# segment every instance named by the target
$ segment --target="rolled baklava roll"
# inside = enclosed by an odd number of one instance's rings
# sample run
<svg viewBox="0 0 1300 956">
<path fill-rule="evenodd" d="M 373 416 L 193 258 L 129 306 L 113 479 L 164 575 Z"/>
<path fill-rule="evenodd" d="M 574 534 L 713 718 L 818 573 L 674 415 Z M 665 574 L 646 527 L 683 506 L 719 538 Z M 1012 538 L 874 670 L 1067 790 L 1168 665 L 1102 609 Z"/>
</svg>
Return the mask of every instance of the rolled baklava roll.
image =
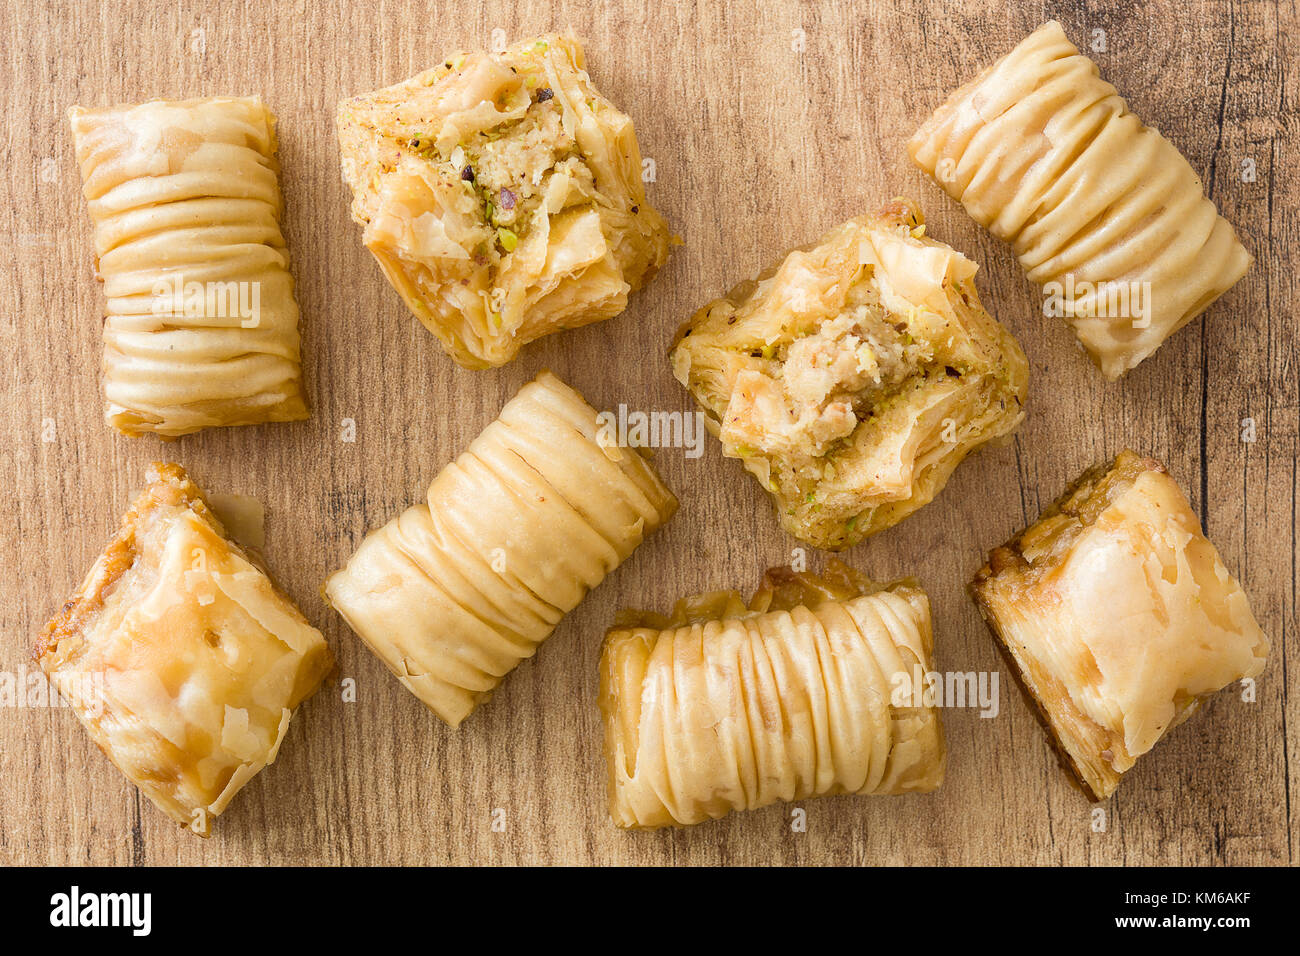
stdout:
<svg viewBox="0 0 1300 956">
<path fill-rule="evenodd" d="M 274 117 L 258 98 L 216 98 L 175 102 L 153 101 L 133 106 L 69 110 L 76 152 L 95 233 L 96 267 L 107 297 L 104 331 L 103 374 L 109 424 L 126 434 L 174 437 L 209 427 L 305 419 L 309 415 L 301 390 L 298 314 L 282 231 Z"/>
<path fill-rule="evenodd" d="M 777 802 L 834 794 L 896 794 L 937 789 L 944 777 L 945 751 L 939 712 L 918 691 L 931 666 L 932 635 L 929 602 L 924 590 L 909 581 L 882 587 L 835 563 L 823 577 L 773 569 L 747 607 L 736 592 L 718 592 L 680 601 L 670 618 L 641 613 L 626 614 L 607 635 L 601 654 L 599 702 L 604 721 L 611 817 L 619 827 L 644 828 L 694 824 Z"/>
<path fill-rule="evenodd" d="M 1023 421 L 1028 379 L 1028 361 L 1011 333 L 982 307 L 975 286 L 976 263 L 926 233 L 925 219 L 916 203 L 897 198 L 875 215 L 855 217 L 699 310 L 679 332 L 672 354 L 674 375 L 694 395 L 727 457 L 738 458 L 772 495 L 780 522 L 789 533 L 817 547 L 838 551 L 893 525 L 934 499 L 963 458 L 983 444 L 1007 437 Z"/>
<path fill-rule="evenodd" d="M 547 35 L 519 42 L 501 51 L 454 53 L 403 83 L 345 100 L 338 108 L 338 128 L 344 178 L 353 191 L 352 216 L 363 228 L 363 241 L 412 312 L 435 335 L 455 361 L 468 368 L 499 366 L 511 361 L 525 344 L 547 334 L 611 318 L 626 309 L 629 294 L 647 283 L 668 258 L 672 237 L 669 227 L 646 199 L 640 153 L 632 120 L 594 87 L 586 71 L 584 48 L 573 36 Z"/>
<path fill-rule="evenodd" d="M 1215 301 L 1245 274 L 1253 260 L 1206 194 L 1199 176 L 1174 145 L 1131 113 L 1113 86 L 1101 79 L 1097 66 L 1070 42 L 1058 22 L 1049 21 L 948 99 L 909 141 L 911 157 L 982 226 L 1011 244 L 1030 280 L 1045 287 L 1047 310 L 1066 319 L 1102 373 L 1113 380 L 1151 354 L 1162 342 Z"/>
<path fill-rule="evenodd" d="M 118 532 L 91 569 L 78 591 L 46 627 L 34 656 L 101 749 L 135 785 L 172 819 L 207 837 L 212 818 L 222 813 L 238 791 L 276 758 L 296 707 L 316 691 L 333 662 L 326 641 L 271 579 L 257 553 L 234 541 L 203 495 L 178 464 L 157 464 Z"/>
<path fill-rule="evenodd" d="M 1178 485 L 1158 462 L 1125 450 L 1111 463 L 1088 471 L 1029 528 L 992 552 L 970 587 L 980 610 L 1048 730 L 1064 763 L 1094 801 L 1109 797 L 1125 773 L 1172 728 L 1190 716 L 1205 697 L 1238 680 L 1261 673 L 1271 645 L 1254 618 L 1246 594 L 1221 561 Z"/>
<path fill-rule="evenodd" d="M 426 502 L 415 505 L 367 537 L 342 569 L 324 584 L 328 601 L 411 692 L 447 723 L 458 726 L 518 663 L 532 655 L 565 615 L 676 511 L 677 502 L 643 455 L 602 440 L 596 411 L 575 391 L 545 371 L 507 403 L 500 414 L 457 459 L 442 470 L 429 487 Z"/>
</svg>

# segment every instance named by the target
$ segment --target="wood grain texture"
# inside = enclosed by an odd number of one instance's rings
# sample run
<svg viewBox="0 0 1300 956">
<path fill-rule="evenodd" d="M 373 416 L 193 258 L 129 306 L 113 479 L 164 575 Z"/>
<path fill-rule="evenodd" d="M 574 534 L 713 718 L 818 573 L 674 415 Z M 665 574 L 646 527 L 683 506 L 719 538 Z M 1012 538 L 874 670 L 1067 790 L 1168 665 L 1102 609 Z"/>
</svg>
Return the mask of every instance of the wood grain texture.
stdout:
<svg viewBox="0 0 1300 956">
<path fill-rule="evenodd" d="M 0 227 L 11 248 L 0 270 L 0 320 L 5 337 L 0 512 L 11 531 L 0 543 L 0 671 L 21 672 L 38 629 L 79 582 L 157 457 L 179 460 L 206 490 L 257 495 L 267 504 L 269 564 L 338 653 L 339 673 L 297 716 L 278 762 L 245 788 L 205 842 L 178 829 L 124 781 L 65 710 L 0 708 L 0 863 L 390 863 L 807 864 L 846 863 L 1292 863 L 1300 853 L 1300 695 L 1287 693 L 1288 674 L 1300 673 L 1296 628 L 1297 369 L 1295 316 L 1300 307 L 1300 165 L 1295 3 L 945 3 L 940 0 L 697 3 L 525 2 L 14 2 L 0 10 L 5 128 Z M 948 709 L 949 779 L 936 795 L 808 801 L 807 832 L 792 832 L 788 807 L 774 807 L 682 832 L 622 833 L 608 823 L 596 698 L 598 643 L 618 606 L 666 607 L 687 592 L 755 584 L 765 566 L 788 562 L 797 543 L 780 532 L 765 493 L 711 442 L 698 460 L 668 448 L 656 460 L 683 503 L 678 516 L 598 589 L 459 731 L 449 731 L 404 690 L 322 602 L 317 588 L 370 529 L 402 510 L 538 368 L 549 367 L 598 405 L 670 410 L 690 408 L 664 357 L 674 330 L 693 310 L 787 249 L 900 193 L 920 200 L 935 234 L 978 261 L 984 303 L 1016 333 L 1032 363 L 1030 415 L 1013 443 L 968 459 L 933 505 L 848 553 L 849 561 L 881 578 L 915 573 L 933 597 L 939 669 L 993 671 L 1003 666 L 963 587 L 988 549 L 1025 524 L 1082 470 L 1128 445 L 1162 459 L 1191 497 L 1227 564 L 1238 572 L 1275 647 L 1254 704 L 1226 690 L 1137 764 L 1108 805 L 1105 833 L 1055 763 L 1045 737 L 1004 672 L 998 717 Z M 634 118 L 643 152 L 657 164 L 649 196 L 686 241 L 656 280 L 615 320 L 542 340 L 501 371 L 458 369 L 388 287 L 350 220 L 332 124 L 337 99 L 401 80 L 451 50 L 573 25 L 585 38 L 594 83 Z M 308 423 L 204 432 L 169 445 L 115 435 L 103 424 L 99 375 L 101 291 L 93 277 L 91 235 L 64 114 L 67 106 L 259 92 L 278 115 L 289 243 L 303 318 L 306 379 L 315 415 Z M 1239 286 L 1116 385 L 1103 382 L 1062 322 L 1048 319 L 1012 256 L 908 163 L 903 142 L 949 90 L 1053 15 L 1088 50 L 1135 111 L 1183 150 L 1258 261 Z M 358 701 L 341 700 L 339 677 L 357 680 Z M 356 442 L 339 440 L 345 418 L 356 420 Z M 1256 441 L 1241 440 L 1245 418 L 1255 421 Z"/>
</svg>

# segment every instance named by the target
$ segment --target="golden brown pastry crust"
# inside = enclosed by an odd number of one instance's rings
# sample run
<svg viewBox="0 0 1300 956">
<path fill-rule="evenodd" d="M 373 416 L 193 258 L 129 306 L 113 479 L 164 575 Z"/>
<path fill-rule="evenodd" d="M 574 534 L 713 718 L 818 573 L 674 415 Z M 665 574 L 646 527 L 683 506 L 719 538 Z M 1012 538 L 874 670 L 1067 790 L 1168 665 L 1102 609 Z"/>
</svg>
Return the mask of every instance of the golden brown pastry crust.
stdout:
<svg viewBox="0 0 1300 956">
<path fill-rule="evenodd" d="M 601 655 L 600 706 L 603 718 L 611 816 L 618 826 L 636 828 L 689 825 L 777 802 L 841 793 L 891 794 L 934 791 L 943 780 L 945 749 L 938 711 L 898 693 L 931 668 L 932 641 L 928 598 L 912 581 L 879 587 L 841 565 L 820 576 L 773 568 L 747 606 L 734 590 L 681 600 L 670 617 L 626 611 L 606 636 Z"/>
<path fill-rule="evenodd" d="M 1134 367 L 1237 282 L 1251 266 L 1251 257 L 1205 193 L 1199 176 L 1174 145 L 1131 113 L 1113 86 L 1101 78 L 1097 66 L 1073 46 L 1057 21 L 1049 21 L 945 101 L 911 138 L 908 149 L 913 159 L 984 228 L 1011 244 L 1029 279 L 1053 294 L 1046 310 L 1064 317 L 1105 376 L 1113 380 Z"/>
<path fill-rule="evenodd" d="M 167 439 L 209 427 L 299 420 L 309 417 L 301 387 L 297 308 L 280 221 L 282 210 L 276 155 L 275 119 L 259 98 L 216 97 L 175 102 L 159 101 L 97 109 L 70 108 L 69 115 L 90 215 L 95 225 L 96 267 L 106 292 L 103 366 L 107 421 L 129 436 L 152 433 Z"/>
<path fill-rule="evenodd" d="M 344 101 L 338 108 L 338 128 L 345 179 L 353 191 L 352 218 L 364 227 L 364 242 L 404 301 L 458 363 L 471 369 L 498 366 L 511 361 L 522 346 L 546 334 L 611 318 L 626 308 L 628 295 L 646 283 L 667 260 L 671 237 L 667 224 L 647 202 L 642 181 L 642 163 L 632 121 L 594 89 L 586 72 L 583 48 L 573 36 L 547 35 L 517 43 L 499 53 L 453 53 L 437 66 L 396 85 Z"/>
<path fill-rule="evenodd" d="M 970 586 L 972 595 L 1062 759 L 1091 800 L 1101 800 L 1113 793 L 1122 775 L 1170 729 L 1193 714 L 1203 698 L 1234 681 L 1259 674 L 1265 664 L 1270 644 L 1254 619 L 1244 592 L 1224 567 L 1179 488 L 1160 463 L 1125 450 L 1112 463 L 1089 470 L 1030 527 L 993 552 Z"/>
<path fill-rule="evenodd" d="M 738 458 L 772 495 L 784 529 L 816 547 L 839 550 L 889 527 L 935 498 L 962 459 L 981 444 L 1010 435 L 1024 418 L 1028 364 L 1016 340 L 981 306 L 973 281 L 976 265 L 926 234 L 924 218 L 915 203 L 898 198 L 875 215 L 855 218 L 828 233 L 819 243 L 793 251 L 779 263 L 698 311 L 679 332 L 672 356 L 675 377 L 695 396 L 727 457 Z"/>
<path fill-rule="evenodd" d="M 46 626 L 33 655 L 102 750 L 164 813 L 203 836 L 239 789 L 276 756 L 294 708 L 317 689 L 333 660 L 323 638 L 274 584 L 256 556 L 230 540 L 201 493 L 178 464 L 156 464 L 149 485 L 127 513 L 120 528 L 72 598 Z"/>
<path fill-rule="evenodd" d="M 601 442 L 596 411 L 576 392 L 545 371 L 507 403 L 500 414 L 455 461 L 448 464 L 431 483 L 425 499 L 367 536 L 345 565 L 325 582 L 324 596 L 407 689 L 447 723 L 457 727 L 521 661 L 533 655 L 563 617 L 676 511 L 677 501 L 641 453 Z"/>
</svg>

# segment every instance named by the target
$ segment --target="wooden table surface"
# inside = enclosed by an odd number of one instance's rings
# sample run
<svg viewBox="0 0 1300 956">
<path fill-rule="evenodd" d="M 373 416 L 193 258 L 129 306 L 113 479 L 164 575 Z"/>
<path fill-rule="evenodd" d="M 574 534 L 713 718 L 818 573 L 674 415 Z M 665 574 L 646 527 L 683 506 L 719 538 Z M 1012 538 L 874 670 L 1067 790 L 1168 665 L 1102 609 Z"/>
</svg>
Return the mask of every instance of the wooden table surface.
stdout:
<svg viewBox="0 0 1300 956">
<path fill-rule="evenodd" d="M 1295 3 L 1253 3 L 947 3 L 940 0 L 697 3 L 541 2 L 10 2 L 0 9 L 5 127 L 0 227 L 12 250 L 0 268 L 0 320 L 6 341 L 0 469 L 0 670 L 22 677 L 38 629 L 82 579 L 156 458 L 180 461 L 207 491 L 257 495 L 267 506 L 267 555 L 274 574 L 335 648 L 339 671 L 296 716 L 279 760 L 244 789 L 206 841 L 179 829 L 123 779 L 64 708 L 0 708 L 0 863 L 1121 864 L 1292 863 L 1300 852 L 1292 808 L 1300 781 L 1300 693 L 1287 694 L 1287 675 L 1300 673 L 1296 615 L 1298 140 Z M 1140 761 L 1099 815 L 1068 782 L 1008 673 L 1001 671 L 999 715 L 947 709 L 948 781 L 934 795 L 808 800 L 806 833 L 792 829 L 790 806 L 776 806 L 680 832 L 622 833 L 608 821 L 596 691 L 599 640 L 619 606 L 669 607 L 678 595 L 756 583 L 765 566 L 788 563 L 798 543 L 779 530 L 768 497 L 710 438 L 702 458 L 667 448 L 655 457 L 682 504 L 679 515 L 584 602 L 461 730 L 450 731 L 404 690 L 321 599 L 317 588 L 371 529 L 405 508 L 529 377 L 548 366 L 601 407 L 691 409 L 664 354 L 677 327 L 694 309 L 786 250 L 901 193 L 920 200 L 934 233 L 977 261 L 983 301 L 1018 336 L 1032 364 L 1029 416 L 1012 444 L 974 454 L 930 507 L 847 553 L 848 560 L 879 578 L 916 574 L 932 595 L 939 670 L 1000 671 L 1004 667 L 964 588 L 986 551 L 1026 524 L 1083 469 L 1129 446 L 1162 459 L 1190 496 L 1212 540 L 1244 584 L 1274 648 L 1253 704 L 1227 689 Z M 642 150 L 656 165 L 648 194 L 686 243 L 618 319 L 542 340 L 500 371 L 466 371 L 453 364 L 385 282 L 350 220 L 332 119 L 339 98 L 401 80 L 454 50 L 571 26 L 584 36 L 594 83 L 634 118 Z M 71 105 L 259 92 L 278 115 L 288 235 L 302 316 L 310 422 L 209 431 L 168 444 L 119 436 L 104 424 L 99 376 L 102 291 L 93 278 L 91 232 L 64 112 Z M 985 234 L 907 160 L 904 141 L 950 90 L 1053 16 L 1141 115 L 1182 149 L 1258 261 L 1243 282 L 1118 384 L 1105 383 L 1059 320 L 1049 320 L 1007 247 Z M 356 680 L 357 701 L 342 700 L 343 677 Z"/>
</svg>

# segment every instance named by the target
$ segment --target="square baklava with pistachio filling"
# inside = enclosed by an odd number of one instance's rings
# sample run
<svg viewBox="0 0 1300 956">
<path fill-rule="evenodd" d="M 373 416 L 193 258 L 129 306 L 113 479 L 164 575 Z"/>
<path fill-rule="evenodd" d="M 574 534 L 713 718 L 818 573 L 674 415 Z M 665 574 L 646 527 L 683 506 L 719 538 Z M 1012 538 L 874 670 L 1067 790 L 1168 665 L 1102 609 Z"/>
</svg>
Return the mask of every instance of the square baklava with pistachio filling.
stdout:
<svg viewBox="0 0 1300 956">
<path fill-rule="evenodd" d="M 364 227 L 364 241 L 411 310 L 434 333 L 457 362 L 470 368 L 496 367 L 512 360 L 523 345 L 546 334 L 611 318 L 626 308 L 629 293 L 644 285 L 667 259 L 672 238 L 665 220 L 647 203 L 642 178 L 642 162 L 632 121 L 591 86 L 581 44 L 571 36 L 548 35 L 514 45 L 499 53 L 457 53 L 403 83 L 344 101 L 337 111 L 344 177 L 353 191 L 352 217 Z"/>
<path fill-rule="evenodd" d="M 992 553 L 971 586 L 972 594 L 1054 742 L 1062 761 L 1094 801 L 1109 797 L 1125 773 L 1171 729 L 1192 715 L 1205 697 L 1238 680 L 1261 673 L 1271 646 L 1253 616 L 1246 593 L 1223 564 L 1178 485 L 1160 463 L 1125 450 L 1112 462 L 1088 471 L 1029 527 Z"/>
<path fill-rule="evenodd" d="M 945 244 L 926 236 L 923 215 L 915 203 L 897 198 L 874 216 L 856 217 L 833 230 L 817 244 L 792 251 L 780 263 L 699 310 L 680 331 L 672 354 L 674 374 L 694 395 L 728 457 L 739 458 L 775 498 L 781 523 L 791 534 L 817 547 L 839 550 L 893 525 L 934 498 L 959 462 L 977 446 L 1011 433 L 1023 419 L 1028 373 L 1026 358 L 1012 335 L 981 306 L 974 284 L 975 264 Z"/>
</svg>

